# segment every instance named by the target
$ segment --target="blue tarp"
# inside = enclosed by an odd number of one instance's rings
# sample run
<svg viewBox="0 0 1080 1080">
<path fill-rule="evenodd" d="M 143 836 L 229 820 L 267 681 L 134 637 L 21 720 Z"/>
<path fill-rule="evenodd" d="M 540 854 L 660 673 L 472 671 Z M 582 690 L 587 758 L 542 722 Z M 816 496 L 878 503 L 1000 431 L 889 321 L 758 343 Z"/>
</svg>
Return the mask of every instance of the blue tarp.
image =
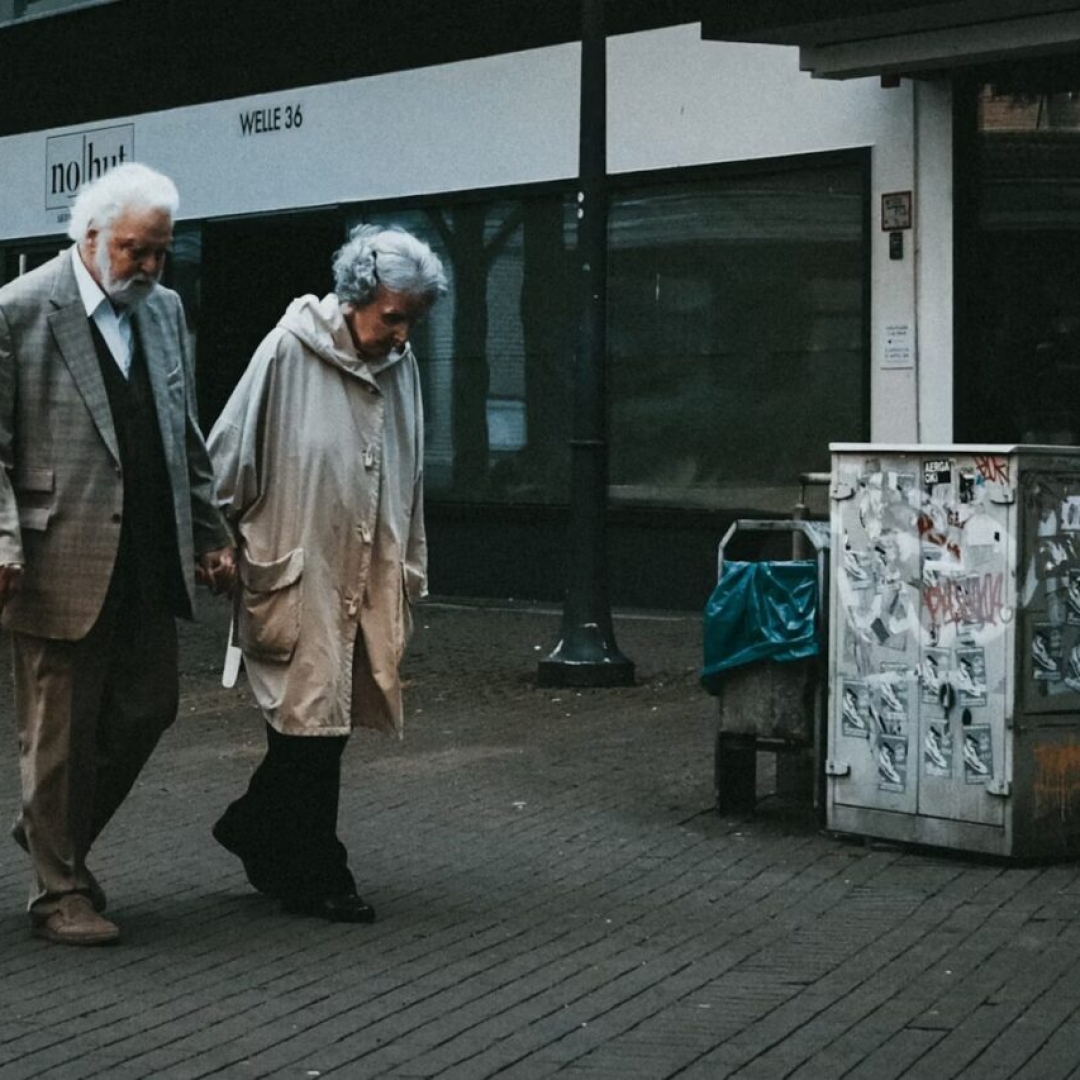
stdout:
<svg viewBox="0 0 1080 1080">
<path fill-rule="evenodd" d="M 750 562 L 724 561 L 721 577 L 707 603 L 704 613 L 704 662 L 700 683 L 711 693 L 718 693 L 723 672 L 731 668 L 761 660 L 788 661 L 812 657 L 819 652 L 815 624 L 818 595 L 817 566 L 814 560 L 776 562 Z"/>
</svg>

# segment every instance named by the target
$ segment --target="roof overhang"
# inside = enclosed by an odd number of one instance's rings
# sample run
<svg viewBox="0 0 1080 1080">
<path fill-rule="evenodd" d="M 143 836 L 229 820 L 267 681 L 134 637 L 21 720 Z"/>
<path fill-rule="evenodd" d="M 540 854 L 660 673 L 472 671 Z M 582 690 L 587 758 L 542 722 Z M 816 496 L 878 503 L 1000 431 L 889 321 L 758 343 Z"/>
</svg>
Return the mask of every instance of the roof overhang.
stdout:
<svg viewBox="0 0 1080 1080">
<path fill-rule="evenodd" d="M 582 31 L 583 0 L 477 0 L 455 3 L 420 0 L 318 0 L 275 4 L 262 0 L 118 0 L 55 10 L 52 17 L 20 20 L 0 26 L 0 136 L 225 99 L 477 59 L 580 41 Z M 612 36 L 699 22 L 701 6 L 715 0 L 605 0 L 606 30 Z M 88 57 L 100 59 L 75 93 L 67 74 L 84 72 Z"/>
<path fill-rule="evenodd" d="M 973 66 L 1080 51 L 1080 2 L 1076 0 L 821 0 L 764 0 L 757 4 L 712 5 L 702 13 L 702 35 L 707 39 L 760 42 L 799 46 L 801 67 L 818 77 L 843 78 L 871 75 L 922 75 Z"/>
</svg>

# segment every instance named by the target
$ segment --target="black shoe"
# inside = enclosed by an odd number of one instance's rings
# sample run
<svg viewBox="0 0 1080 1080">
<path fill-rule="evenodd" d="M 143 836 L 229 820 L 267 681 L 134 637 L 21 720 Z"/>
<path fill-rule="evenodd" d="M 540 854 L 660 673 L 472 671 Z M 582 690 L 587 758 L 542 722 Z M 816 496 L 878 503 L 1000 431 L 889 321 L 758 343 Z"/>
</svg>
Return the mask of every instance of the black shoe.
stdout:
<svg viewBox="0 0 1080 1080">
<path fill-rule="evenodd" d="M 213 838 L 228 851 L 239 858 L 243 858 L 246 853 L 242 841 L 228 822 L 227 814 L 216 821 L 211 830 Z"/>
<path fill-rule="evenodd" d="M 271 898 L 278 899 L 282 896 L 282 890 L 275 880 L 272 871 L 257 860 L 257 859 L 241 859 L 248 881 L 255 890 Z"/>
<path fill-rule="evenodd" d="M 322 918 L 332 922 L 361 923 L 373 923 L 377 917 L 374 908 L 355 892 L 319 897 L 288 898 L 283 901 L 282 907 L 285 912 Z"/>
<path fill-rule="evenodd" d="M 228 823 L 227 816 L 223 816 L 214 825 L 211 830 L 214 838 L 221 846 L 241 860 L 249 882 L 255 890 L 273 898 L 280 898 L 281 890 L 275 882 L 273 874 L 261 859 L 246 848 L 240 838 Z"/>
</svg>

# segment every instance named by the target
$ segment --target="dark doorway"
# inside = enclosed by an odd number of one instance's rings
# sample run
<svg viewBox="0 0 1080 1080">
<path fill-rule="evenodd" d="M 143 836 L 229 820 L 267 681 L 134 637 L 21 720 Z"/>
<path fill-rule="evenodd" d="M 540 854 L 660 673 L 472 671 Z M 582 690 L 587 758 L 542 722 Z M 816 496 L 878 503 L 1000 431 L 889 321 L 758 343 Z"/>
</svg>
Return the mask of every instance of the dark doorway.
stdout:
<svg viewBox="0 0 1080 1080">
<path fill-rule="evenodd" d="M 1080 444 L 1080 66 L 1062 61 L 1055 65 L 1003 70 L 957 86 L 956 221 L 957 354 L 955 394 L 957 440 L 972 443 Z"/>
<path fill-rule="evenodd" d="M 345 239 L 344 217 L 338 210 L 327 210 L 205 222 L 202 232 L 200 307 L 198 343 L 198 385 L 200 420 L 205 431 L 210 429 L 261 340 L 275 326 L 291 300 L 308 292 L 321 296 L 333 290 L 331 258 Z"/>
</svg>

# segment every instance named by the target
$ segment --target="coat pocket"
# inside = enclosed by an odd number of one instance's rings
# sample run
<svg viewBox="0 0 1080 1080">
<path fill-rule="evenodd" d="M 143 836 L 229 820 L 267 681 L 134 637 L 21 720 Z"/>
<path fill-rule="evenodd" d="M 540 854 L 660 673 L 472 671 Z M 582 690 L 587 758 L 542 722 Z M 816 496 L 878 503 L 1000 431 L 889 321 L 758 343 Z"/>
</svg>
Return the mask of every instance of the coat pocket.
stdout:
<svg viewBox="0 0 1080 1080">
<path fill-rule="evenodd" d="M 46 529 L 53 510 L 55 481 L 55 475 L 53 469 L 24 469 L 17 472 L 14 480 L 20 527 L 29 530 L 42 531 Z"/>
<path fill-rule="evenodd" d="M 255 561 L 242 547 L 238 564 L 240 583 L 236 621 L 237 642 L 243 651 L 255 659 L 285 662 L 291 659 L 299 637 L 302 608 L 302 579 L 304 560 L 303 548 L 298 548 L 275 560 L 268 562 Z"/>
</svg>

